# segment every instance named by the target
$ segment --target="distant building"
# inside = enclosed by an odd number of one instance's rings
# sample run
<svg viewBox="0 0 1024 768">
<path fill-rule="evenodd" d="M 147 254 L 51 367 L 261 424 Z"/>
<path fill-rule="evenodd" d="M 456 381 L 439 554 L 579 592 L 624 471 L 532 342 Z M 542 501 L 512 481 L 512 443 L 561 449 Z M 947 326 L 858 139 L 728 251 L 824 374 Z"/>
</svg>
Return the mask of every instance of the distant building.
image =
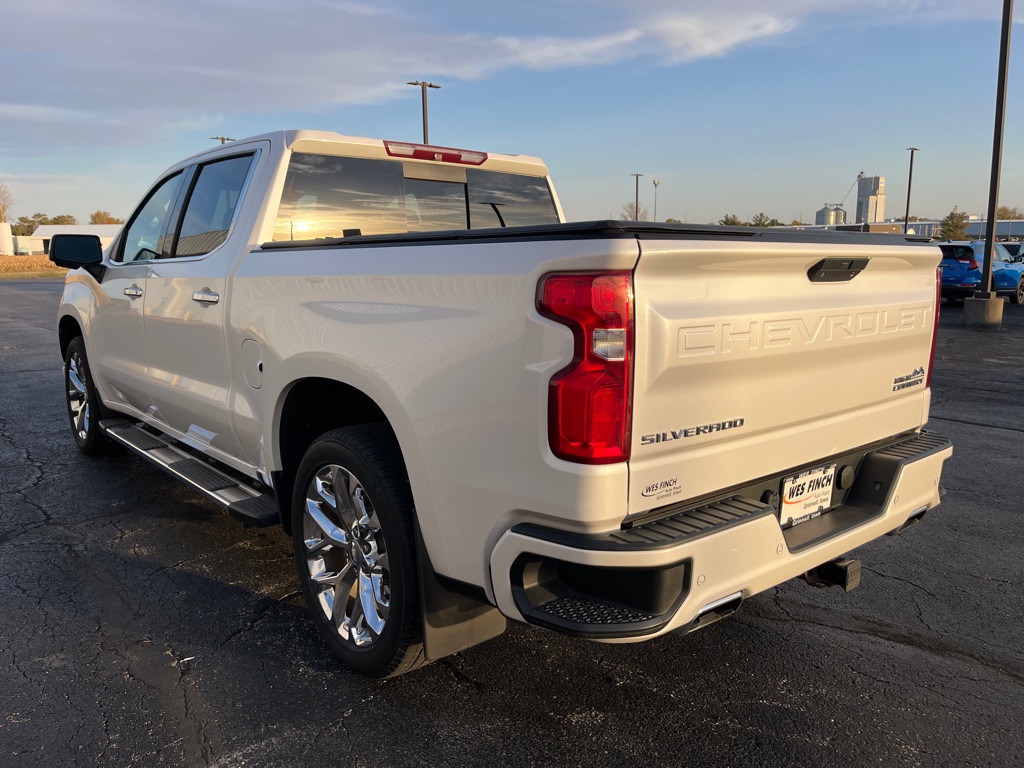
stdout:
<svg viewBox="0 0 1024 768">
<path fill-rule="evenodd" d="M 113 240 L 122 228 L 121 224 L 93 224 L 79 225 L 41 225 L 29 236 L 18 236 L 14 238 L 16 252 L 20 254 L 49 254 L 50 239 L 56 234 L 84 234 L 95 235 L 100 238 L 101 247 L 105 249 Z"/>
<path fill-rule="evenodd" d="M 855 223 L 872 223 L 884 221 L 885 197 L 885 176 L 866 176 L 862 171 L 857 178 L 857 187 L 858 191 Z"/>
<path fill-rule="evenodd" d="M 0 255 L 13 255 L 16 253 L 13 240 L 11 224 L 4 222 L 0 222 Z"/>
<path fill-rule="evenodd" d="M 846 211 L 838 204 L 826 204 L 823 208 L 817 211 L 815 217 L 815 225 L 834 225 L 846 223 Z"/>
</svg>

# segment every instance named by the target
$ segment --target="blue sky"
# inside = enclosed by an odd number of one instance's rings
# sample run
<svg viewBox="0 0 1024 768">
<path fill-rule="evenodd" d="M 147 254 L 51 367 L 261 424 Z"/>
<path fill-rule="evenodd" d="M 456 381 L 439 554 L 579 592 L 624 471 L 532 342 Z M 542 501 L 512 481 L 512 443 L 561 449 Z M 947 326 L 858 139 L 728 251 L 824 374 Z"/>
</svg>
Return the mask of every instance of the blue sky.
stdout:
<svg viewBox="0 0 1024 768">
<path fill-rule="evenodd" d="M 239 138 L 281 128 L 317 128 L 353 135 L 415 141 L 421 138 L 420 92 L 405 82 L 425 78 L 443 86 L 430 92 L 430 138 L 434 144 L 540 156 L 547 162 L 569 219 L 617 218 L 634 194 L 633 172 L 641 172 L 641 206 L 651 211 L 658 177 L 658 216 L 706 224 L 729 213 L 811 221 L 818 207 L 841 200 L 859 171 L 887 176 L 887 217 L 904 212 L 910 144 L 917 146 L 911 214 L 941 217 L 955 207 L 982 215 L 987 204 L 1001 9 L 1000 0 L 645 0 L 518 0 L 513 4 L 434 0 L 380 0 L 374 4 L 325 0 L 180 0 L 160 4 L 146 0 L 0 0 L 5 40 L 0 52 L 0 177 L 15 197 L 11 216 L 70 213 L 83 222 L 97 208 L 124 217 L 163 168 L 210 145 L 215 134 Z M 1001 203 L 1024 208 L 1024 16 L 1018 7 L 1011 55 Z M 845 204 L 853 212 L 855 192 Z"/>
</svg>

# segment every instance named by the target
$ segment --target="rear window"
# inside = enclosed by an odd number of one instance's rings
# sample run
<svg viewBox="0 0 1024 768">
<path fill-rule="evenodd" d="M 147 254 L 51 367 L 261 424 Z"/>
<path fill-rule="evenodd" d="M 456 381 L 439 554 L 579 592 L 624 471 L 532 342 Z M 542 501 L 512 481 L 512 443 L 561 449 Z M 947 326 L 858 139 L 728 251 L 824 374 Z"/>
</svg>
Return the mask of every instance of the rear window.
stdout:
<svg viewBox="0 0 1024 768">
<path fill-rule="evenodd" d="M 414 165 L 397 161 L 294 153 L 290 162 L 273 237 L 275 241 L 302 240 L 343 236 L 450 230 L 557 223 L 557 212 L 545 178 L 451 166 Z"/>
<path fill-rule="evenodd" d="M 963 245 L 941 245 L 940 247 L 944 258 L 961 260 L 967 260 L 975 258 L 974 250 L 969 246 Z"/>
</svg>

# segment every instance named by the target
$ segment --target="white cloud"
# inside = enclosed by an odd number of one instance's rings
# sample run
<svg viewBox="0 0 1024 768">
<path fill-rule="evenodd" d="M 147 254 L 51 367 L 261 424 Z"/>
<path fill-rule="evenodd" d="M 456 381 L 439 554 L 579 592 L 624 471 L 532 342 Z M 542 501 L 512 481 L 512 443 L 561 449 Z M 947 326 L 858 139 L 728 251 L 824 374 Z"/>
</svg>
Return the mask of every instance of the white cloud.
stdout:
<svg viewBox="0 0 1024 768">
<path fill-rule="evenodd" d="M 0 103 L 0 117 L 27 122 L 69 122 L 73 121 L 104 122 L 96 113 L 84 111 L 36 104 L 22 104 Z"/>
<path fill-rule="evenodd" d="M 401 0 L 375 5 L 341 0 L 294 0 L 286 6 L 271 0 L 184 0 L 156 5 L 125 0 L 37 0 L 4 9 L 5 28 L 46 32 L 8 36 L 4 44 L 20 71 L 5 82 L 6 102 L 0 106 L 0 145 L 13 152 L 30 145 L 94 146 L 152 141 L 170 130 L 209 125 L 221 115 L 289 110 L 317 111 L 349 104 L 380 103 L 402 97 L 409 76 L 477 80 L 504 70 L 602 66 L 644 57 L 671 64 L 727 54 L 739 46 L 788 34 L 812 16 L 836 15 L 868 25 L 909 19 L 926 20 L 991 16 L 999 10 L 968 0 L 836 0 L 826 5 L 814 0 L 731 0 L 728 4 L 694 0 L 582 0 L 552 5 L 540 0 L 521 0 L 514 13 L 474 2 L 454 2 L 440 13 L 423 0 Z"/>
</svg>

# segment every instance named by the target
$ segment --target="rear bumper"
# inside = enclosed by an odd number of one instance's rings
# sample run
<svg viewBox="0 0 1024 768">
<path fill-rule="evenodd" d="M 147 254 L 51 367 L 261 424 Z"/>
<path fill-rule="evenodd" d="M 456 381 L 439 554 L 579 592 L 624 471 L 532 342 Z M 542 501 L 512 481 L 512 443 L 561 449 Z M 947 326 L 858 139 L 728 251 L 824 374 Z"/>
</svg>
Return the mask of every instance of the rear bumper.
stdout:
<svg viewBox="0 0 1024 768">
<path fill-rule="evenodd" d="M 842 505 L 817 518 L 783 531 L 773 506 L 738 495 L 687 509 L 650 523 L 602 534 L 575 534 L 535 525 L 515 525 L 498 540 L 490 559 L 495 601 L 504 615 L 565 633 L 608 642 L 628 642 L 652 638 L 671 631 L 692 631 L 736 609 L 742 600 L 805 573 L 884 534 L 897 531 L 940 503 L 939 484 L 943 462 L 953 454 L 949 439 L 924 432 L 866 453 Z"/>
<path fill-rule="evenodd" d="M 972 297 L 980 288 L 980 284 L 971 286 L 948 285 L 943 285 L 940 292 L 942 298 L 949 299 L 956 299 Z"/>
<path fill-rule="evenodd" d="M 970 286 L 958 285 L 943 285 L 941 288 L 941 298 L 950 299 L 960 299 L 973 297 L 981 288 L 980 281 Z M 993 290 L 997 295 L 1004 296 L 1012 296 L 1015 292 L 1016 286 L 1007 287 L 997 285 L 994 280 L 993 285 Z"/>
</svg>

